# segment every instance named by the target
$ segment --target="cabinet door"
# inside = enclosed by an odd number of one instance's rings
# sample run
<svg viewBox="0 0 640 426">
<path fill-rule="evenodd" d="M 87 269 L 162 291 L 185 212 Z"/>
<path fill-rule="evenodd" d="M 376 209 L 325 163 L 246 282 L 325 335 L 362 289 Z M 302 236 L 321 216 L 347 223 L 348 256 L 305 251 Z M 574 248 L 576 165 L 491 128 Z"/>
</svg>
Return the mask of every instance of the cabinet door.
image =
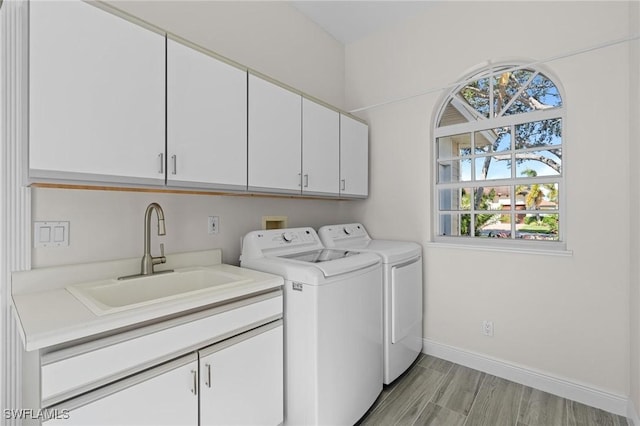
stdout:
<svg viewBox="0 0 640 426">
<path fill-rule="evenodd" d="M 213 346 L 200 352 L 200 422 L 202 426 L 215 425 L 277 425 L 282 423 L 284 418 L 283 391 L 283 326 L 280 320 Z"/>
<path fill-rule="evenodd" d="M 201 52 L 169 39 L 167 43 L 167 154 L 168 158 L 167 185 L 193 187 L 206 187 L 247 190 L 247 73 Z"/>
<path fill-rule="evenodd" d="M 154 369 L 89 393 L 52 408 L 49 412 L 56 413 L 58 418 L 45 422 L 46 426 L 62 425 L 66 426 L 111 425 L 117 426 L 166 425 L 198 426 L 198 405 L 197 358 L 196 354 L 192 354 Z"/>
<path fill-rule="evenodd" d="M 35 180 L 53 178 L 94 181 L 145 183 L 164 183 L 164 171 L 160 170 L 165 141 L 165 41 L 164 37 L 79 0 L 64 1 L 30 1 L 29 126 L 29 157 L 30 177 Z"/>
<path fill-rule="evenodd" d="M 361 122 L 342 114 L 341 113 L 340 126 L 340 192 L 341 196 L 348 197 L 363 198 L 368 196 L 368 126 Z"/>
<path fill-rule="evenodd" d="M 302 138 L 303 144 L 302 153 L 303 193 L 322 195 L 339 195 L 339 146 L 340 142 L 339 137 L 339 113 L 303 97 L 302 109 L 303 113 Z"/>
<path fill-rule="evenodd" d="M 260 78 L 249 74 L 249 109 L 248 121 L 249 125 L 248 144 L 248 182 L 249 190 L 258 191 L 293 193 L 301 193 L 301 96 Z"/>
</svg>

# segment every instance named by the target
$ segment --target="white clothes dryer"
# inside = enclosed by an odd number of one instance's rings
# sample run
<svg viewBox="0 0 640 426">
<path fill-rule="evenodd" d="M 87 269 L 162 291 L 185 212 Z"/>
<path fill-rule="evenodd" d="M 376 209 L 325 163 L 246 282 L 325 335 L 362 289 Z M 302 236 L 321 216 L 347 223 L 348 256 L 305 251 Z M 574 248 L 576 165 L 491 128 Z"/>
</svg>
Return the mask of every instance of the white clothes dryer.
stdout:
<svg viewBox="0 0 640 426">
<path fill-rule="evenodd" d="M 375 401 L 383 388 L 382 271 L 381 258 L 373 253 L 359 253 L 351 250 L 325 249 L 312 227 L 249 232 L 243 239 L 241 254 L 241 267 L 273 273 L 284 277 L 285 388 L 285 425 L 354 425 L 367 411 Z"/>
<path fill-rule="evenodd" d="M 388 385 L 410 367 L 422 350 L 423 313 L 422 252 L 421 246 L 415 242 L 372 239 L 361 223 L 322 226 L 318 231 L 319 236 L 326 248 L 338 248 L 378 254 L 383 260 L 384 311 L 383 315 L 384 331 L 384 383 Z"/>
</svg>

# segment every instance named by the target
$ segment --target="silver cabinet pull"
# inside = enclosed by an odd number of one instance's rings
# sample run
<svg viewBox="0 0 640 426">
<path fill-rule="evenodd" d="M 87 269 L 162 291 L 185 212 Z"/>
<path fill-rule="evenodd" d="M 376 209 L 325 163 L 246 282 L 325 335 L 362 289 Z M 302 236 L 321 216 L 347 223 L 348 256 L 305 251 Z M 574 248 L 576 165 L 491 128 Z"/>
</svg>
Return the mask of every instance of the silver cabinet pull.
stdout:
<svg viewBox="0 0 640 426">
<path fill-rule="evenodd" d="M 177 155 L 172 155 L 173 168 L 172 173 L 174 175 L 178 174 L 177 173 Z"/>
<path fill-rule="evenodd" d="M 164 154 L 162 153 L 158 154 L 158 155 L 160 162 L 160 167 L 159 172 L 160 174 L 164 174 Z"/>
<path fill-rule="evenodd" d="M 298 186 L 301 187 L 302 185 L 302 174 L 300 173 L 298 173 Z"/>
<path fill-rule="evenodd" d="M 207 373 L 205 381 L 205 385 L 209 388 L 211 388 L 211 365 L 207 363 L 206 365 L 205 363 L 205 367 L 207 371 Z"/>
<path fill-rule="evenodd" d="M 310 175 L 306 174 L 304 176 L 304 187 L 308 187 L 309 185 L 309 176 Z"/>
<path fill-rule="evenodd" d="M 345 190 L 346 188 L 346 179 L 342 179 L 341 182 L 341 190 Z"/>
<path fill-rule="evenodd" d="M 198 377 L 197 370 L 191 370 L 192 377 L 193 381 L 192 382 L 191 393 L 194 393 L 192 394 L 197 395 L 198 393 L 198 385 L 197 380 L 198 382 Z"/>
</svg>

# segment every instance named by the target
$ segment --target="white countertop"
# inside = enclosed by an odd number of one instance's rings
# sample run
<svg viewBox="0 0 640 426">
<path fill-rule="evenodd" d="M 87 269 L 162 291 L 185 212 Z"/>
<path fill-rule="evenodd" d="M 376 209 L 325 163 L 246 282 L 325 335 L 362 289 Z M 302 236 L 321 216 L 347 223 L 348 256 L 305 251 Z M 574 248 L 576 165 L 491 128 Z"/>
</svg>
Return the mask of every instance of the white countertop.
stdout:
<svg viewBox="0 0 640 426">
<path fill-rule="evenodd" d="M 278 288 L 283 285 L 283 277 L 220 263 L 221 255 L 220 249 L 205 251 L 167 255 L 167 262 L 162 269 L 172 269 L 197 266 L 209 268 L 242 276 L 248 281 L 230 287 L 202 294 L 186 295 L 174 300 L 167 301 L 106 315 L 97 316 L 66 289 L 67 285 L 99 280 L 137 273 L 140 265 L 140 258 L 97 263 L 36 269 L 12 274 L 13 300 L 13 312 L 21 327 L 21 333 L 25 349 L 29 351 L 45 348 L 149 321 L 157 321 L 163 318 L 198 309 L 255 293 Z"/>
</svg>

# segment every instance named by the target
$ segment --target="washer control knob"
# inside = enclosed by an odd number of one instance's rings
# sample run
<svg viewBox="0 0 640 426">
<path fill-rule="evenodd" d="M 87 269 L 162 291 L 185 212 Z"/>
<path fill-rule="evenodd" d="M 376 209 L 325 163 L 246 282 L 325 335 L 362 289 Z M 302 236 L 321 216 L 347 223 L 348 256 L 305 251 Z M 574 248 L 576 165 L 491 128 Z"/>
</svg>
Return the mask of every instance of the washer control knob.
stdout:
<svg viewBox="0 0 640 426">
<path fill-rule="evenodd" d="M 351 227 L 347 226 L 346 225 L 343 229 L 343 231 L 346 235 L 350 235 L 353 231 L 353 229 Z"/>
<path fill-rule="evenodd" d="M 289 243 L 293 240 L 294 236 L 291 232 L 284 232 L 282 235 L 283 240 L 288 243 Z"/>
</svg>

